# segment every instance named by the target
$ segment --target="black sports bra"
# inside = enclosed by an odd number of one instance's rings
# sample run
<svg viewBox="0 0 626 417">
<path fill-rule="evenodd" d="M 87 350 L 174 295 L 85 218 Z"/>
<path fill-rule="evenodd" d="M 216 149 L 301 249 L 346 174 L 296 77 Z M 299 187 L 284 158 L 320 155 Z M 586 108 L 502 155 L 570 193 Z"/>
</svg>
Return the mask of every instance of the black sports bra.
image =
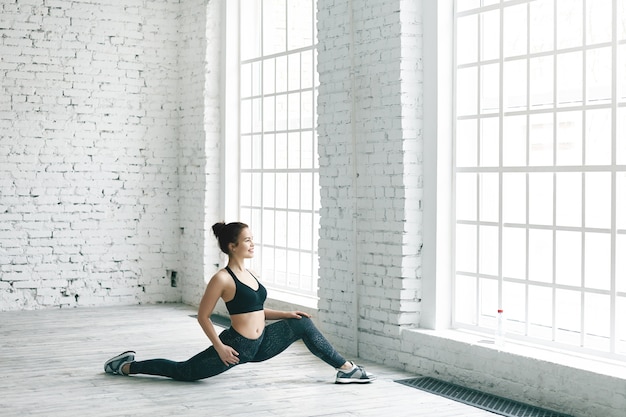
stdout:
<svg viewBox="0 0 626 417">
<path fill-rule="evenodd" d="M 267 297 L 267 292 L 265 287 L 251 274 L 255 279 L 259 285 L 259 287 L 256 291 L 251 288 L 240 281 L 229 267 L 227 265 L 225 269 L 226 269 L 234 280 L 236 287 L 235 295 L 233 299 L 225 303 L 227 309 L 230 315 L 246 313 L 263 310 L 264 308 L 264 302 Z"/>
</svg>

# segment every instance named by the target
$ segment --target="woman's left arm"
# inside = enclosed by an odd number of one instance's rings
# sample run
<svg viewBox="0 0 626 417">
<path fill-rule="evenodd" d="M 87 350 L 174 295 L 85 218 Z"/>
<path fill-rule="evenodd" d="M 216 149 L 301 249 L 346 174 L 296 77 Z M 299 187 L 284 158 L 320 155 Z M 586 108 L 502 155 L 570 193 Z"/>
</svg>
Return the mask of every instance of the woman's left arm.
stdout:
<svg viewBox="0 0 626 417">
<path fill-rule="evenodd" d="M 292 319 L 299 319 L 303 317 L 311 318 L 311 315 L 305 312 L 299 311 L 282 311 L 265 308 L 264 311 L 266 320 Z"/>
</svg>

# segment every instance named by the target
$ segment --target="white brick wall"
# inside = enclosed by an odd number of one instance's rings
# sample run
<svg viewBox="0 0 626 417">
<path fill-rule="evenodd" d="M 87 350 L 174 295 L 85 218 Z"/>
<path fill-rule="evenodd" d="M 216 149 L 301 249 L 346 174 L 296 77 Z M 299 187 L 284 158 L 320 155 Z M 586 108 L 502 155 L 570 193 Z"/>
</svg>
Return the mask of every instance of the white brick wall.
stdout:
<svg viewBox="0 0 626 417">
<path fill-rule="evenodd" d="M 181 301 L 181 289 L 171 287 L 165 270 L 180 270 L 180 228 L 189 225 L 182 216 L 197 216 L 200 203 L 191 196 L 204 194 L 204 161 L 197 159 L 196 147 L 204 142 L 202 93 L 204 60 L 184 61 L 184 71 L 178 71 L 180 42 L 198 45 L 193 51 L 203 58 L 205 22 L 203 18 L 188 18 L 181 35 L 181 6 L 178 0 L 127 1 L 107 0 L 21 0 L 0 2 L 0 204 L 0 310 L 8 309 L 171 301 Z M 185 5 L 186 16 L 204 15 L 205 4 L 201 0 Z M 202 239 L 203 225 L 192 218 L 191 239 Z M 202 274 L 202 261 L 196 270 L 181 272 L 179 276 Z M 203 249 L 196 249 L 193 257 L 203 258 Z M 185 249 L 195 246 L 184 237 Z M 188 79 L 188 74 L 199 74 L 199 80 Z M 187 164 L 186 155 L 193 155 L 193 163 Z M 187 210 L 179 211 L 179 198 Z M 182 132 L 187 143 L 178 140 Z"/>
<path fill-rule="evenodd" d="M 361 334 L 399 338 L 399 326 L 419 322 L 419 290 L 420 212 L 421 140 L 419 126 L 419 54 L 421 38 L 417 6 L 400 8 L 400 1 L 341 2 L 320 0 L 318 4 L 319 60 L 320 85 L 319 104 L 320 183 L 322 187 L 322 202 L 319 250 L 320 256 L 320 312 L 327 324 L 326 328 L 343 349 L 382 361 L 390 341 L 365 343 Z M 355 345 L 355 331 L 359 332 L 359 346 Z M 353 313 L 358 310 L 358 327 Z"/>
</svg>

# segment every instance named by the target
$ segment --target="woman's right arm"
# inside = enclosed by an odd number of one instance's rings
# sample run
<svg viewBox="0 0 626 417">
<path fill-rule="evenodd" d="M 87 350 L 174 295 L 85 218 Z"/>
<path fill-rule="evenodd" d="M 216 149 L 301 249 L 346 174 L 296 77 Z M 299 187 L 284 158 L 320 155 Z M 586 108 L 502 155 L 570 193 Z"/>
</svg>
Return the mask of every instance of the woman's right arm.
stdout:
<svg viewBox="0 0 626 417">
<path fill-rule="evenodd" d="M 226 281 L 219 272 L 212 277 L 207 286 L 199 306 L 197 319 L 201 327 L 212 343 L 221 359 L 227 365 L 234 365 L 239 362 L 238 353 L 231 347 L 223 344 L 218 335 L 210 318 L 219 299 L 222 295 L 225 289 Z"/>
</svg>

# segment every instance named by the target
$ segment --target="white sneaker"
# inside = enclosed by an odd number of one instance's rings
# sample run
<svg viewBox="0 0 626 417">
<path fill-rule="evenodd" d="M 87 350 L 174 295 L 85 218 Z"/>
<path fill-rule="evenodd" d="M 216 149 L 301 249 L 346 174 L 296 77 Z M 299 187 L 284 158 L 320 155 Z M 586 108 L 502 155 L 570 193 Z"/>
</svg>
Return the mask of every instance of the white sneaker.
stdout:
<svg viewBox="0 0 626 417">
<path fill-rule="evenodd" d="M 122 366 L 127 363 L 134 361 L 135 355 L 135 351 L 126 351 L 112 358 L 105 362 L 104 367 L 104 371 L 107 373 L 124 375 L 121 370 Z"/>
</svg>

